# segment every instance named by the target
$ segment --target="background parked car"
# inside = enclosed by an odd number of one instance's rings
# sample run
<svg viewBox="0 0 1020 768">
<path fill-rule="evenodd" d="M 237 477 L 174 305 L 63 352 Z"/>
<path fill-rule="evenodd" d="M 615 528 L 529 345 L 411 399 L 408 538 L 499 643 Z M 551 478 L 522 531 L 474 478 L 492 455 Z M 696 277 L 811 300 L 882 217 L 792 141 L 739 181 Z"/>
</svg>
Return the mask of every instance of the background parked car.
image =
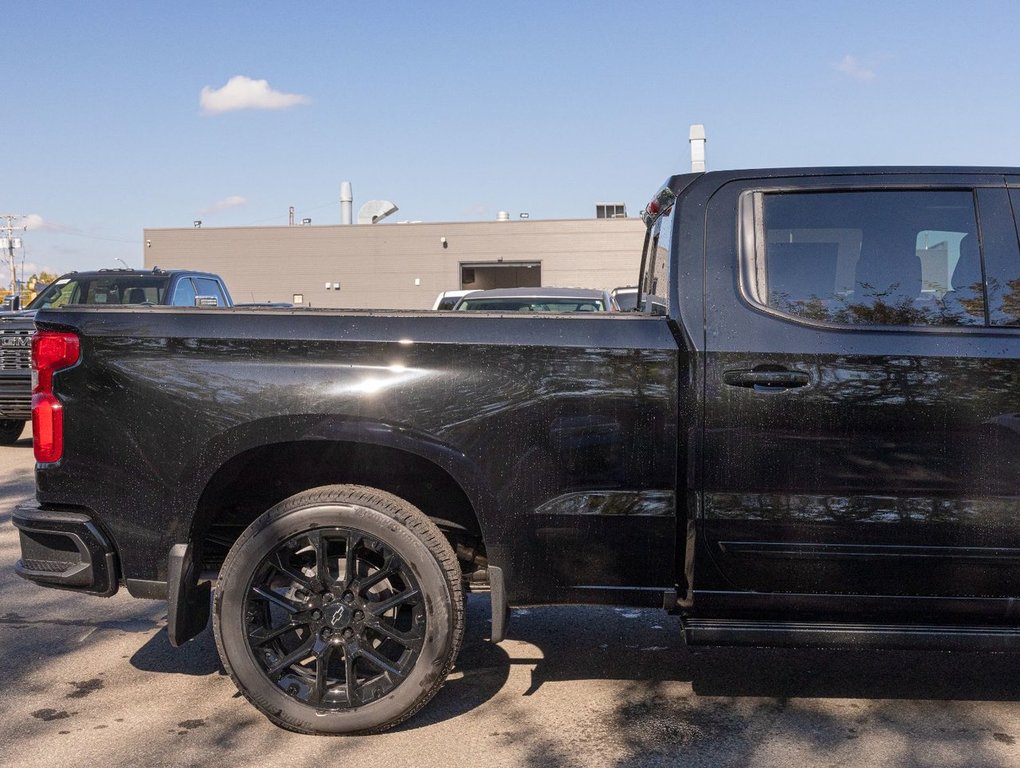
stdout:
<svg viewBox="0 0 1020 768">
<path fill-rule="evenodd" d="M 157 268 L 151 271 L 123 269 L 68 273 L 60 277 L 48 286 L 26 307 L 26 311 L 60 307 L 70 304 L 206 306 L 232 306 L 233 302 L 222 279 L 216 274 L 178 270 L 164 270 Z"/>
<path fill-rule="evenodd" d="M 620 311 L 632 311 L 636 310 L 637 300 L 637 286 L 625 286 L 612 289 L 611 294 L 619 306 Z M 666 314 L 666 305 L 665 301 L 662 297 L 642 295 L 642 304 L 646 309 L 651 302 L 651 313 L 657 315 L 662 315 Z"/>
<path fill-rule="evenodd" d="M 459 299 L 468 294 L 476 292 L 472 290 L 451 290 L 442 292 L 438 295 L 432 309 L 435 310 L 453 310 Z"/>
<path fill-rule="evenodd" d="M 525 288 L 497 289 L 471 292 L 460 299 L 454 308 L 458 311 L 533 312 L 599 312 L 618 311 L 618 306 L 608 291 L 595 289 L 565 288 L 548 287 L 540 288 Z"/>
<path fill-rule="evenodd" d="M 155 270 L 117 269 L 66 273 L 42 290 L 23 310 L 0 313 L 0 444 L 9 445 L 17 441 L 31 415 L 31 340 L 35 331 L 34 318 L 38 310 L 78 304 L 113 305 L 232 306 L 232 300 L 222 279 L 215 274 L 185 270 Z"/>
</svg>

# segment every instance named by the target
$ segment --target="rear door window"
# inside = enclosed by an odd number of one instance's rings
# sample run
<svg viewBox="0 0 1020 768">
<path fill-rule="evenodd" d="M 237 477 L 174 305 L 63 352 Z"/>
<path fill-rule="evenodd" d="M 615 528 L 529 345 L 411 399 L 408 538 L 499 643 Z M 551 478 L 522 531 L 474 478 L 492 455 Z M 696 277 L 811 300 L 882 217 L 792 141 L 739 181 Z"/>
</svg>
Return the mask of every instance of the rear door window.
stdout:
<svg viewBox="0 0 1020 768">
<path fill-rule="evenodd" d="M 220 307 L 226 306 L 227 302 L 218 282 L 216 280 L 209 278 L 196 277 L 194 280 L 197 287 L 198 295 L 203 296 L 212 296 L 216 298 Z"/>
<path fill-rule="evenodd" d="M 783 313 L 810 320 L 849 325 L 984 325 L 986 302 L 974 195 L 972 191 L 870 190 L 846 192 L 757 193 L 755 204 L 757 229 L 748 289 L 753 301 Z"/>
<path fill-rule="evenodd" d="M 190 277 L 184 277 L 178 281 L 172 304 L 175 306 L 195 306 L 196 291 Z"/>
</svg>

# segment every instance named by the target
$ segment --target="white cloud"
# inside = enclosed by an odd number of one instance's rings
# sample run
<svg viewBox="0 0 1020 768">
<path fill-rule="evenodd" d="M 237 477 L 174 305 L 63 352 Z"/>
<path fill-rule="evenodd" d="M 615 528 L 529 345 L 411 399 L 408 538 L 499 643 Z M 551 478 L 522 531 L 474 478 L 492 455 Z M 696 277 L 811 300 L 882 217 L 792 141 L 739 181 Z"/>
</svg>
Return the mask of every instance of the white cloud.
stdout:
<svg viewBox="0 0 1020 768">
<path fill-rule="evenodd" d="M 217 213 L 229 209 L 246 205 L 248 201 L 245 197 L 237 195 L 233 195 L 222 199 L 203 209 L 199 213 L 202 215 Z"/>
<path fill-rule="evenodd" d="M 854 79 L 865 81 L 871 80 L 876 77 L 876 73 L 872 67 L 851 54 L 847 54 L 838 62 L 833 65 L 836 70 Z"/>
<path fill-rule="evenodd" d="M 217 114 L 231 111 L 248 109 L 277 110 L 310 103 L 310 99 L 304 95 L 283 93 L 272 89 L 266 80 L 254 80 L 242 75 L 238 75 L 229 79 L 223 87 L 216 89 L 206 86 L 202 88 L 200 99 L 201 110 L 206 114 Z"/>
<path fill-rule="evenodd" d="M 18 225 L 29 231 L 58 232 L 63 232 L 68 231 L 68 227 L 58 223 L 47 221 L 40 215 L 34 213 L 23 216 Z"/>
</svg>

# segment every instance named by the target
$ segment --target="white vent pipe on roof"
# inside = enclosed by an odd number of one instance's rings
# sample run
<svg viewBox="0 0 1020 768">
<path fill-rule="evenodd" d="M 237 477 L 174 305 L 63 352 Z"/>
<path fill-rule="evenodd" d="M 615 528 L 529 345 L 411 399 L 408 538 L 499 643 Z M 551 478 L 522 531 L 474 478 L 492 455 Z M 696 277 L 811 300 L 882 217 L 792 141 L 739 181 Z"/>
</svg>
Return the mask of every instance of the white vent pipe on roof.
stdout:
<svg viewBox="0 0 1020 768">
<path fill-rule="evenodd" d="M 691 172 L 704 172 L 706 169 L 705 156 L 706 135 L 704 125 L 700 124 L 692 124 L 689 130 L 689 137 L 691 156 Z"/>
<path fill-rule="evenodd" d="M 340 223 L 343 225 L 351 225 L 352 221 L 353 195 L 351 182 L 347 181 L 343 181 L 340 187 Z"/>
</svg>

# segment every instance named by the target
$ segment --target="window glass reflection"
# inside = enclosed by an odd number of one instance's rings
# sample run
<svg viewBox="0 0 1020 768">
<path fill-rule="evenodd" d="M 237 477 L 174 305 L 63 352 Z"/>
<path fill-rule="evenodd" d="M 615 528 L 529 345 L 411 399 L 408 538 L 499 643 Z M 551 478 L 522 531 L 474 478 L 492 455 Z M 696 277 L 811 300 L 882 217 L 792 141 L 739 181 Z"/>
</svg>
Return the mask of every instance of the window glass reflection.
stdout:
<svg viewBox="0 0 1020 768">
<path fill-rule="evenodd" d="M 812 193 L 772 193 L 763 195 L 763 239 L 755 255 L 753 292 L 758 301 L 783 312 L 813 320 L 847 324 L 936 325 L 979 325 L 984 323 L 985 295 L 973 193 L 965 191 L 861 191 Z"/>
</svg>

